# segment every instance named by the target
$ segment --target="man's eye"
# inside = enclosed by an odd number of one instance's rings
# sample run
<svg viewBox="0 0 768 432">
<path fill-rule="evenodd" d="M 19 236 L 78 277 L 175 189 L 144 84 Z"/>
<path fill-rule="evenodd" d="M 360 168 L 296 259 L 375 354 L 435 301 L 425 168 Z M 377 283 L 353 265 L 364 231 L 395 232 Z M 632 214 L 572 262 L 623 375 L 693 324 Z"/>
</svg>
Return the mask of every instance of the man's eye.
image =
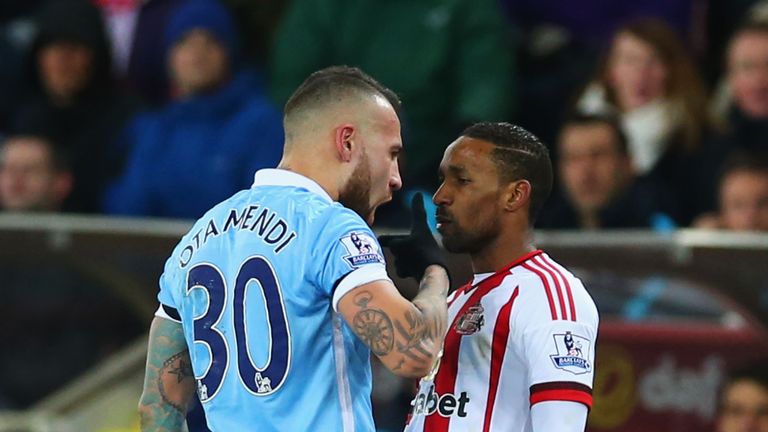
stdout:
<svg viewBox="0 0 768 432">
<path fill-rule="evenodd" d="M 457 178 L 458 183 L 461 184 L 465 185 L 471 183 L 471 180 L 466 178 L 458 177 L 460 178 Z"/>
</svg>

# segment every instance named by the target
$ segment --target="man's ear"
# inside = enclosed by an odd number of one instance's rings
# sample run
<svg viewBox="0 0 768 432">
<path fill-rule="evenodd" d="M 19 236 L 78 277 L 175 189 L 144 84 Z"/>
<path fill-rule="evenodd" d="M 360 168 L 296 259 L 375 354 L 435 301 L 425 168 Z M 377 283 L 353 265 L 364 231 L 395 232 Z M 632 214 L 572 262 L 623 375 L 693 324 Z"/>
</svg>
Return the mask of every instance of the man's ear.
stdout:
<svg viewBox="0 0 768 432">
<path fill-rule="evenodd" d="M 352 152 L 354 147 L 354 143 L 356 128 L 351 124 L 344 124 L 336 128 L 335 133 L 335 145 L 340 159 L 344 162 L 349 162 L 352 157 Z"/>
<path fill-rule="evenodd" d="M 513 212 L 520 210 L 522 208 L 527 208 L 530 202 L 531 192 L 532 190 L 530 182 L 526 180 L 516 180 L 507 184 L 504 194 L 504 208 L 506 211 Z"/>
</svg>

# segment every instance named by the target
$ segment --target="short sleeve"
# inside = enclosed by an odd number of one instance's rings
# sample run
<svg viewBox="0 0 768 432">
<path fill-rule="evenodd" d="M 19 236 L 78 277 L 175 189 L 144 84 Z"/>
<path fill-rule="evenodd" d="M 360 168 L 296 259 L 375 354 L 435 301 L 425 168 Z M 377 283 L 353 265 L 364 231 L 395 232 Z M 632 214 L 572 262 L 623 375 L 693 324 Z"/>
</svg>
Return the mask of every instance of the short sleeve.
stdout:
<svg viewBox="0 0 768 432">
<path fill-rule="evenodd" d="M 178 246 L 165 263 L 164 270 L 159 280 L 159 288 L 158 299 L 163 309 L 167 311 L 169 307 L 176 311 L 180 308 L 183 287 L 182 274 L 180 263 L 177 252 Z"/>
<path fill-rule="evenodd" d="M 380 246 L 374 234 L 360 217 L 345 208 L 343 211 L 336 211 L 327 224 L 326 229 L 321 230 L 316 244 L 317 248 L 315 252 L 317 271 L 317 278 L 314 282 L 319 289 L 332 298 L 332 303 L 335 311 L 339 300 L 343 295 L 358 286 L 378 280 L 390 280 L 386 272 L 385 260 Z"/>
<path fill-rule="evenodd" d="M 582 403 L 591 409 L 592 403 L 592 389 L 594 372 L 595 347 L 598 325 L 598 316 L 593 303 L 579 306 L 579 320 L 561 319 L 552 319 L 549 314 L 527 311 L 510 324 L 516 329 L 516 344 L 526 364 L 531 406 L 544 401 L 568 401 Z"/>
</svg>

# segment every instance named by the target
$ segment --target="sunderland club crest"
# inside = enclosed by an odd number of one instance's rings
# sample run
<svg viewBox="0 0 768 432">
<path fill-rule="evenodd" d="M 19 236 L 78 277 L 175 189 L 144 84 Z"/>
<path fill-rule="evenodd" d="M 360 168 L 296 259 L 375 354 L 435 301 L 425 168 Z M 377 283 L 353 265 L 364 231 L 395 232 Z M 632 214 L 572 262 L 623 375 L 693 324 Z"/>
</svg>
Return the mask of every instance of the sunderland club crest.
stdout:
<svg viewBox="0 0 768 432">
<path fill-rule="evenodd" d="M 470 335 L 479 331 L 484 324 L 484 309 L 480 303 L 477 303 L 469 308 L 457 321 L 455 328 L 456 332 L 463 335 Z"/>
</svg>

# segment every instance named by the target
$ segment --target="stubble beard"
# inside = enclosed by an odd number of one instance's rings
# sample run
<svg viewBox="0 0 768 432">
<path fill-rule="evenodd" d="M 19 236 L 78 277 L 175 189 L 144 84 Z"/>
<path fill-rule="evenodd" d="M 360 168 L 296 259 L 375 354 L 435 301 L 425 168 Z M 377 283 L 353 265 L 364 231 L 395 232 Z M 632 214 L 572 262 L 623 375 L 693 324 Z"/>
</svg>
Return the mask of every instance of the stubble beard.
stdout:
<svg viewBox="0 0 768 432">
<path fill-rule="evenodd" d="M 359 215 L 370 225 L 373 221 L 373 210 L 370 206 L 371 176 L 367 154 L 364 152 L 362 158 L 354 170 L 346 184 L 339 194 L 339 202 Z"/>
<path fill-rule="evenodd" d="M 454 220 L 453 232 L 446 233 L 442 238 L 442 244 L 445 249 L 451 253 L 466 254 L 472 255 L 481 251 L 489 245 L 497 235 L 497 228 L 488 223 L 484 223 L 477 227 L 471 230 L 459 227 Z"/>
</svg>

